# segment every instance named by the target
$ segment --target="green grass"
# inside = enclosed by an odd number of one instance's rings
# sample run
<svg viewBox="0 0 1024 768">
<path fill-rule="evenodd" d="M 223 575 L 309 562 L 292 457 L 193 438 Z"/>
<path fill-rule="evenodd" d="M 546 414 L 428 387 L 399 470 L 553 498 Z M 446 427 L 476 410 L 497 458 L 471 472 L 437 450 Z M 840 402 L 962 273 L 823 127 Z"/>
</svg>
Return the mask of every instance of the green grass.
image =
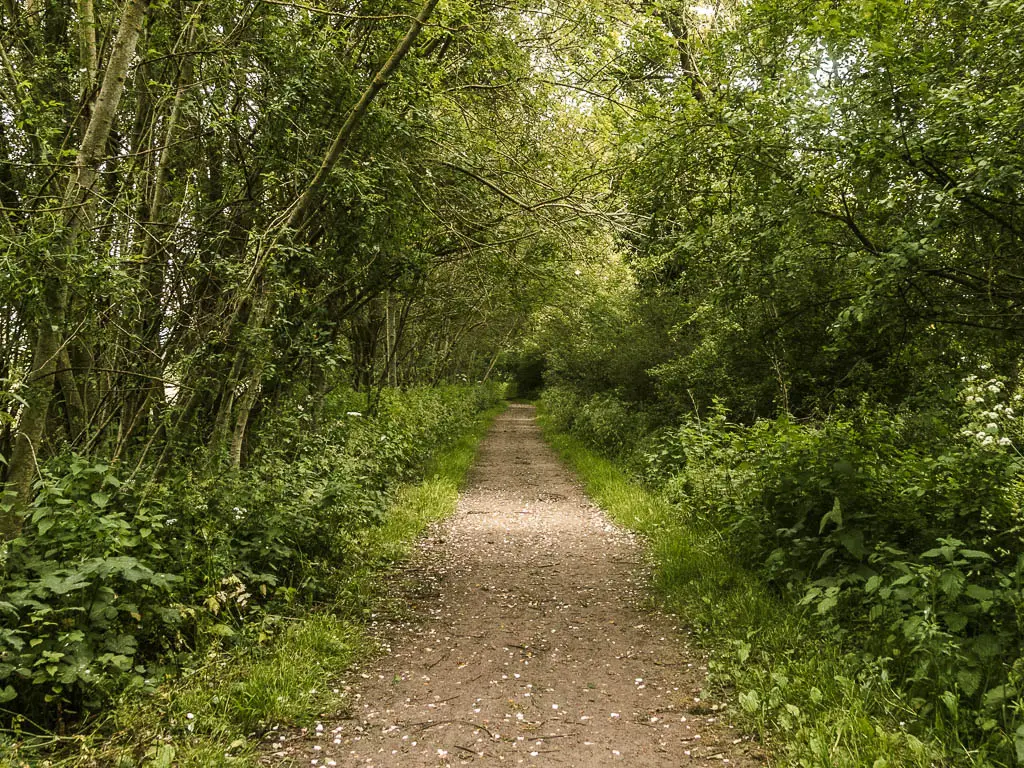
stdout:
<svg viewBox="0 0 1024 768">
<path fill-rule="evenodd" d="M 553 447 L 579 474 L 590 496 L 619 524 L 645 535 L 655 567 L 655 587 L 665 608 L 681 618 L 710 657 L 710 682 L 727 702 L 736 722 L 758 734 L 776 765 L 829 768 L 921 768 L 948 764 L 935 744 L 926 744 L 903 728 L 915 716 L 879 675 L 858 675 L 853 671 L 864 667 L 863 661 L 843 653 L 836 642 L 798 607 L 773 595 L 729 553 L 720 536 L 710 526 L 629 479 L 618 467 L 568 435 L 556 433 L 542 415 L 540 424 Z"/>
<path fill-rule="evenodd" d="M 257 626 L 232 651 L 212 654 L 204 665 L 186 675 L 167 682 L 153 696 L 127 696 L 88 733 L 66 738 L 54 736 L 0 741 L 0 766 L 46 765 L 50 768 L 84 768 L 114 766 L 118 768 L 256 768 L 258 740 L 250 737 L 272 728 L 311 725 L 319 717 L 344 711 L 345 702 L 337 680 L 357 660 L 373 654 L 376 648 L 366 632 L 366 620 L 385 608 L 388 597 L 385 581 L 387 573 L 407 556 L 425 527 L 453 513 L 460 487 L 475 456 L 477 445 L 504 404 L 483 413 L 473 428 L 431 461 L 421 482 L 408 484 L 399 491 L 382 525 L 362 532 L 359 561 L 324 577 L 337 584 L 336 604 L 294 619 L 276 618 L 286 628 L 276 632 Z"/>
</svg>

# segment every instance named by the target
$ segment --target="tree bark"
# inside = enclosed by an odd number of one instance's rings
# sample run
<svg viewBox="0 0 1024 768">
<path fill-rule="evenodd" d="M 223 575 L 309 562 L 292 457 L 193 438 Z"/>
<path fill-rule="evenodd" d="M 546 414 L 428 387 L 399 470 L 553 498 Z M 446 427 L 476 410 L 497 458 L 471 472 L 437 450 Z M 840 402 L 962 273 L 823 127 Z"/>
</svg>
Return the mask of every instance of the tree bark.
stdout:
<svg viewBox="0 0 1024 768">
<path fill-rule="evenodd" d="M 83 92 L 87 99 L 95 84 L 98 73 L 99 61 L 95 12 L 93 0 L 78 0 L 78 24 L 80 51 L 80 61 L 86 75 L 83 85 Z"/>
</svg>

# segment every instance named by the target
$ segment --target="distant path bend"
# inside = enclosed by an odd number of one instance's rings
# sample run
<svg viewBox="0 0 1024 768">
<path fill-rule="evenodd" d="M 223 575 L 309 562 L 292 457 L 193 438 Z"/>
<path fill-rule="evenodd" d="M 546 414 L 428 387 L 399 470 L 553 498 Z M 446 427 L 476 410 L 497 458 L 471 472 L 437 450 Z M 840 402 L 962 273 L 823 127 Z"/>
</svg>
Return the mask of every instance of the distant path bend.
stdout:
<svg viewBox="0 0 1024 768">
<path fill-rule="evenodd" d="M 351 676 L 352 718 L 324 722 L 322 730 L 270 744 L 263 761 L 270 765 L 435 767 L 441 765 L 543 765 L 594 768 L 613 766 L 759 765 L 756 747 L 722 722 L 700 694 L 704 673 L 701 658 L 689 652 L 670 618 L 648 608 L 641 543 L 614 525 L 593 505 L 541 437 L 532 406 L 511 405 L 484 440 L 455 515 L 425 540 L 411 568 L 417 585 L 414 600 L 423 617 L 389 631 L 390 653 Z"/>
</svg>

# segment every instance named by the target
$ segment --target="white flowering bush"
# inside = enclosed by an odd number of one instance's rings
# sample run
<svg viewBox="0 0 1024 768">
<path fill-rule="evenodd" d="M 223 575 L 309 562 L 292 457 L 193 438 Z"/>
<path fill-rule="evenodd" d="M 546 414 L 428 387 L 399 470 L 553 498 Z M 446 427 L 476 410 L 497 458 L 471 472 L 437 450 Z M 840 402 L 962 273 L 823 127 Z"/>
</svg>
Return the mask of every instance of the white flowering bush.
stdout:
<svg viewBox="0 0 1024 768">
<path fill-rule="evenodd" d="M 970 375 L 965 380 L 960 395 L 963 407 L 961 436 L 986 448 L 1019 450 L 1024 436 L 1024 396 L 1018 392 L 1011 395 L 1005 381 L 999 378 L 984 378 L 977 375 Z"/>
</svg>

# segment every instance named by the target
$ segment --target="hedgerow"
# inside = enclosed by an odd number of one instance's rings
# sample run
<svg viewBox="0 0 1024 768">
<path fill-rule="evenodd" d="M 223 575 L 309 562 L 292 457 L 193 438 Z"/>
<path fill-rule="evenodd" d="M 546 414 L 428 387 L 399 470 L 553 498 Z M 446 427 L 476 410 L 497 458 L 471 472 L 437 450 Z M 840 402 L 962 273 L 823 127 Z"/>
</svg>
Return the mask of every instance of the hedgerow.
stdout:
<svg viewBox="0 0 1024 768">
<path fill-rule="evenodd" d="M 231 643 L 236 634 L 258 626 L 271 633 L 282 617 L 305 605 L 335 601 L 340 568 L 360 562 L 360 531 L 380 524 L 393 491 L 421 468 L 428 457 L 472 426 L 478 413 L 498 401 L 501 389 L 494 386 L 453 386 L 385 392 L 373 413 L 358 412 L 354 393 L 334 396 L 316 428 L 305 422 L 301 410 L 279 420 L 245 469 L 224 475 L 185 470 L 157 483 L 134 481 L 123 466 L 69 453 L 44 464 L 33 503 L 24 511 L 21 532 L 0 549 L 0 697 L 6 718 L 50 726 L 95 712 L 125 690 L 151 690 L 196 658 L 196 652 Z"/>
<path fill-rule="evenodd" d="M 894 687 L 904 710 L 916 713 L 908 726 L 924 737 L 940 736 L 968 764 L 1011 766 L 1024 759 L 1024 517 L 1021 505 L 1024 482 L 1024 422 L 1003 381 L 970 377 L 959 392 L 959 419 L 934 420 L 932 414 L 863 407 L 838 410 L 824 419 L 800 422 L 786 416 L 745 425 L 732 423 L 723 407 L 640 436 L 628 427 L 605 433 L 592 428 L 602 417 L 623 423 L 628 406 L 620 401 L 608 409 L 609 394 L 586 399 L 563 389 L 550 391 L 543 399 L 553 425 L 609 453 L 670 500 L 680 521 L 715 530 L 733 561 L 796 609 L 806 611 L 821 634 L 811 643 L 793 637 L 795 655 L 827 643 L 848 652 L 863 686 Z M 771 707 L 785 720 L 786 696 L 746 701 L 754 708 Z M 631 435 L 628 452 L 623 452 L 622 437 Z"/>
</svg>

